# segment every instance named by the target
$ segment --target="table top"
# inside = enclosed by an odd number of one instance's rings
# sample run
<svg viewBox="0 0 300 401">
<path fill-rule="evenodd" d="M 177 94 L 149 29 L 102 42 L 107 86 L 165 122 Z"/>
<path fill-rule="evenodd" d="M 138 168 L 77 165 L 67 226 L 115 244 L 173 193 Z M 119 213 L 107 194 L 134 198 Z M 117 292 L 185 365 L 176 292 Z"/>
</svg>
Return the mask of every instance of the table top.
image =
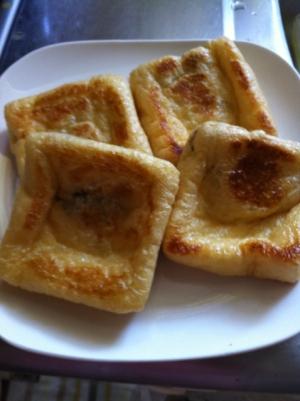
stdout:
<svg viewBox="0 0 300 401">
<path fill-rule="evenodd" d="M 0 15 L 0 23 L 4 24 L 4 17 L 9 16 L 11 27 L 1 30 L 7 37 L 1 39 L 3 44 L 0 48 L 0 74 L 21 57 L 33 50 L 50 44 L 76 40 L 139 39 L 206 39 L 226 35 L 233 39 L 248 41 L 262 45 L 274 51 L 291 63 L 291 58 L 284 35 L 280 17 L 279 5 L 277 1 L 268 2 L 257 0 L 248 1 L 246 6 L 243 2 L 220 0 L 186 0 L 182 3 L 175 0 L 163 0 L 157 3 L 150 0 L 104 0 L 100 2 L 95 0 L 66 0 L 62 2 L 50 0 L 21 0 L 11 2 L 12 7 L 2 7 Z M 0 339 L 0 370 L 62 376 L 86 378 L 106 381 L 180 387 L 196 389 L 206 389 L 282 393 L 300 393 L 300 334 L 288 340 L 276 345 L 259 350 L 237 355 L 218 358 L 167 362 L 135 363 L 119 363 L 78 361 L 35 354 L 13 347 Z"/>
</svg>

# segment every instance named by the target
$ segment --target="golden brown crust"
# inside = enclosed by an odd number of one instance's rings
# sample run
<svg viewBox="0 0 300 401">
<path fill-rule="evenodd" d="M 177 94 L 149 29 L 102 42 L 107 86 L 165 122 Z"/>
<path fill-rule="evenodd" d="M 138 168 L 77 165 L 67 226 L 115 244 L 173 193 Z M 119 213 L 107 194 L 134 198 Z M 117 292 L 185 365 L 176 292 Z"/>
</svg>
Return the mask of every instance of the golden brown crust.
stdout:
<svg viewBox="0 0 300 401">
<path fill-rule="evenodd" d="M 24 140 L 31 132 L 52 132 L 67 133 L 79 137 L 139 150 L 147 154 L 152 154 L 147 138 L 138 120 L 132 97 L 128 84 L 123 77 L 108 74 L 92 78 L 86 81 L 70 83 L 61 86 L 47 92 L 14 101 L 7 104 L 5 108 L 5 115 L 9 131 L 12 151 L 16 155 L 19 171 L 23 171 L 24 159 Z"/>
<path fill-rule="evenodd" d="M 276 128 L 266 101 L 260 89 L 254 74 L 233 42 L 226 38 L 221 38 L 214 41 L 208 42 L 206 47 L 198 47 L 187 52 L 180 57 L 167 56 L 151 61 L 139 66 L 131 72 L 130 83 L 138 113 L 143 127 L 149 139 L 154 155 L 172 162 L 176 165 L 189 136 L 198 125 L 207 121 L 218 121 L 241 126 L 250 129 L 262 129 L 271 134 L 276 135 Z M 228 69 L 228 63 L 232 68 Z"/>
<path fill-rule="evenodd" d="M 184 264 L 225 275 L 248 275 L 292 282 L 299 280 L 300 274 L 300 158 L 300 145 L 294 142 L 282 140 L 266 134 L 262 131 L 248 131 L 240 127 L 222 123 L 208 122 L 199 126 L 188 142 L 177 166 L 180 172 L 180 185 L 170 219 L 166 229 L 163 245 L 164 252 L 171 259 Z"/>
<path fill-rule="evenodd" d="M 275 122 L 271 113 L 264 95 L 257 81 L 254 73 L 249 64 L 248 64 L 239 50 L 232 41 L 225 37 L 223 37 L 213 40 L 208 43 L 208 48 L 210 48 L 217 60 L 218 64 L 231 82 L 238 105 L 239 109 L 236 124 L 250 130 L 263 130 L 268 134 L 277 136 L 277 131 Z"/>
<path fill-rule="evenodd" d="M 231 144 L 234 155 L 238 152 L 241 153 L 243 147 L 245 148 L 243 156 L 238 159 L 235 166 L 228 174 L 228 184 L 233 197 L 239 201 L 250 203 L 258 207 L 264 207 L 269 208 L 275 205 L 281 201 L 285 195 L 281 182 L 281 163 L 296 163 L 297 159 L 294 155 L 284 149 L 269 144 L 259 139 L 250 138 L 246 141 L 243 137 L 243 142 L 237 140 Z"/>
<path fill-rule="evenodd" d="M 17 193 L 9 225 L 0 247 L 0 276 L 7 282 L 28 290 L 55 296 L 118 313 L 124 313 L 141 310 L 144 306 L 150 291 L 158 252 L 178 185 L 179 173 L 170 163 L 156 159 L 141 152 L 57 133 L 33 133 L 26 138 L 26 161 L 23 178 Z"/>
</svg>

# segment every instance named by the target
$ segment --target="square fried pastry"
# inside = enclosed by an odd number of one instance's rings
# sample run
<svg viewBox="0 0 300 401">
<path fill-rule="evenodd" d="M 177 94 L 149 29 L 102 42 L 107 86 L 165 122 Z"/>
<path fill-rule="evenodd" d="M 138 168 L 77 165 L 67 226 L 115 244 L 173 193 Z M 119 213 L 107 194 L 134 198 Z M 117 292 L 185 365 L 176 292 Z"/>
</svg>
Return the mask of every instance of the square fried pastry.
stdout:
<svg viewBox="0 0 300 401">
<path fill-rule="evenodd" d="M 148 137 L 154 156 L 170 161 L 176 165 L 185 144 L 189 136 L 199 124 L 208 121 L 218 121 L 240 126 L 250 130 L 262 129 L 269 134 L 277 136 L 276 126 L 265 97 L 254 73 L 233 41 L 223 37 L 208 42 L 205 47 L 194 48 L 179 57 L 175 56 L 167 56 L 147 62 L 139 66 L 130 73 L 130 84 L 141 123 Z"/>
<path fill-rule="evenodd" d="M 293 283 L 300 278 L 300 143 L 284 140 L 266 134 L 262 131 L 251 131 L 224 123 L 207 122 L 200 125 L 188 141 L 177 166 L 180 172 L 180 182 L 178 192 L 164 237 L 163 246 L 164 253 L 174 261 L 221 275 L 236 276 L 250 276 L 273 279 Z"/>
<path fill-rule="evenodd" d="M 17 192 L 9 224 L 0 247 L 0 277 L 8 283 L 30 291 L 47 294 L 116 313 L 124 313 L 142 310 L 148 297 L 155 269 L 158 252 L 178 186 L 179 173 L 172 164 L 137 151 L 62 134 L 50 133 L 35 133 L 28 136 L 25 144 L 26 160 L 23 178 Z"/>
<path fill-rule="evenodd" d="M 152 154 L 148 140 L 141 126 L 137 115 L 132 96 L 128 83 L 123 77 L 111 74 L 95 76 L 89 80 L 69 83 L 40 94 L 12 101 L 5 106 L 5 116 L 10 137 L 10 146 L 15 156 L 19 173 L 22 174 L 24 163 L 24 142 L 26 137 L 33 132 L 53 132 L 66 133 L 79 137 L 139 150 L 147 154 Z"/>
</svg>

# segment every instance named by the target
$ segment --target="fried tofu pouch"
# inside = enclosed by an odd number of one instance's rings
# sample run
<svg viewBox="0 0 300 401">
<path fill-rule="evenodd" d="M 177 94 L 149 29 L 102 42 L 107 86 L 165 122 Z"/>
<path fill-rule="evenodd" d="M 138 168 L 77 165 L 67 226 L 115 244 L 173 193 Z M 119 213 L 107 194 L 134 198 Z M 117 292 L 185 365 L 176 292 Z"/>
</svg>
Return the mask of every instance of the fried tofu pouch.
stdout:
<svg viewBox="0 0 300 401">
<path fill-rule="evenodd" d="M 130 85 L 141 122 L 146 133 L 155 156 L 169 161 L 176 165 L 189 136 L 199 124 L 208 121 L 222 122 L 243 127 L 249 130 L 263 129 L 268 134 L 277 136 L 276 126 L 265 97 L 254 73 L 233 41 L 225 37 L 209 41 L 205 47 L 191 49 L 180 57 L 174 56 L 167 56 L 147 62 L 139 66 L 130 73 Z"/>
<path fill-rule="evenodd" d="M 158 253 L 178 186 L 179 173 L 172 164 L 137 151 L 57 133 L 35 133 L 28 136 L 25 143 L 26 160 L 24 174 L 17 192 L 9 224 L 0 247 L 0 277 L 8 283 L 30 291 L 46 294 L 116 313 L 126 313 L 142 310 L 148 297 L 152 282 Z"/>
<path fill-rule="evenodd" d="M 165 232 L 163 243 L 163 252 L 173 261 L 221 275 L 232 276 L 249 276 L 272 279 L 292 283 L 298 281 L 300 273 L 300 143 L 283 140 L 266 134 L 262 131 L 251 131 L 224 123 L 206 122 L 199 126 L 186 145 L 178 166 L 180 173 L 180 185 L 171 216 Z"/>
<path fill-rule="evenodd" d="M 138 150 L 148 154 L 153 155 L 148 140 L 141 126 L 137 115 L 132 96 L 128 83 L 123 77 L 111 74 L 97 76 L 85 81 L 74 82 L 63 85 L 43 93 L 12 101 L 5 106 L 5 116 L 9 133 L 11 149 L 16 158 L 18 170 L 21 176 L 24 166 L 24 143 L 27 136 L 35 132 L 55 132 L 64 133 L 101 142 Z"/>
</svg>

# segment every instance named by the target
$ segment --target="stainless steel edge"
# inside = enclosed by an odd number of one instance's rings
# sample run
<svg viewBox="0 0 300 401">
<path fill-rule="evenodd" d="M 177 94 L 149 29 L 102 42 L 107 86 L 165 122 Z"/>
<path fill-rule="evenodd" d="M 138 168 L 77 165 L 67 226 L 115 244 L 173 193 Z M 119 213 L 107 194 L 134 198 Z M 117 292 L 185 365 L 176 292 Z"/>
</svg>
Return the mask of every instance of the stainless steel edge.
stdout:
<svg viewBox="0 0 300 401">
<path fill-rule="evenodd" d="M 0 58 L 2 53 L 2 52 L 9 34 L 10 30 L 18 9 L 21 0 L 15 0 L 9 1 L 1 0 L 0 3 Z"/>
</svg>

